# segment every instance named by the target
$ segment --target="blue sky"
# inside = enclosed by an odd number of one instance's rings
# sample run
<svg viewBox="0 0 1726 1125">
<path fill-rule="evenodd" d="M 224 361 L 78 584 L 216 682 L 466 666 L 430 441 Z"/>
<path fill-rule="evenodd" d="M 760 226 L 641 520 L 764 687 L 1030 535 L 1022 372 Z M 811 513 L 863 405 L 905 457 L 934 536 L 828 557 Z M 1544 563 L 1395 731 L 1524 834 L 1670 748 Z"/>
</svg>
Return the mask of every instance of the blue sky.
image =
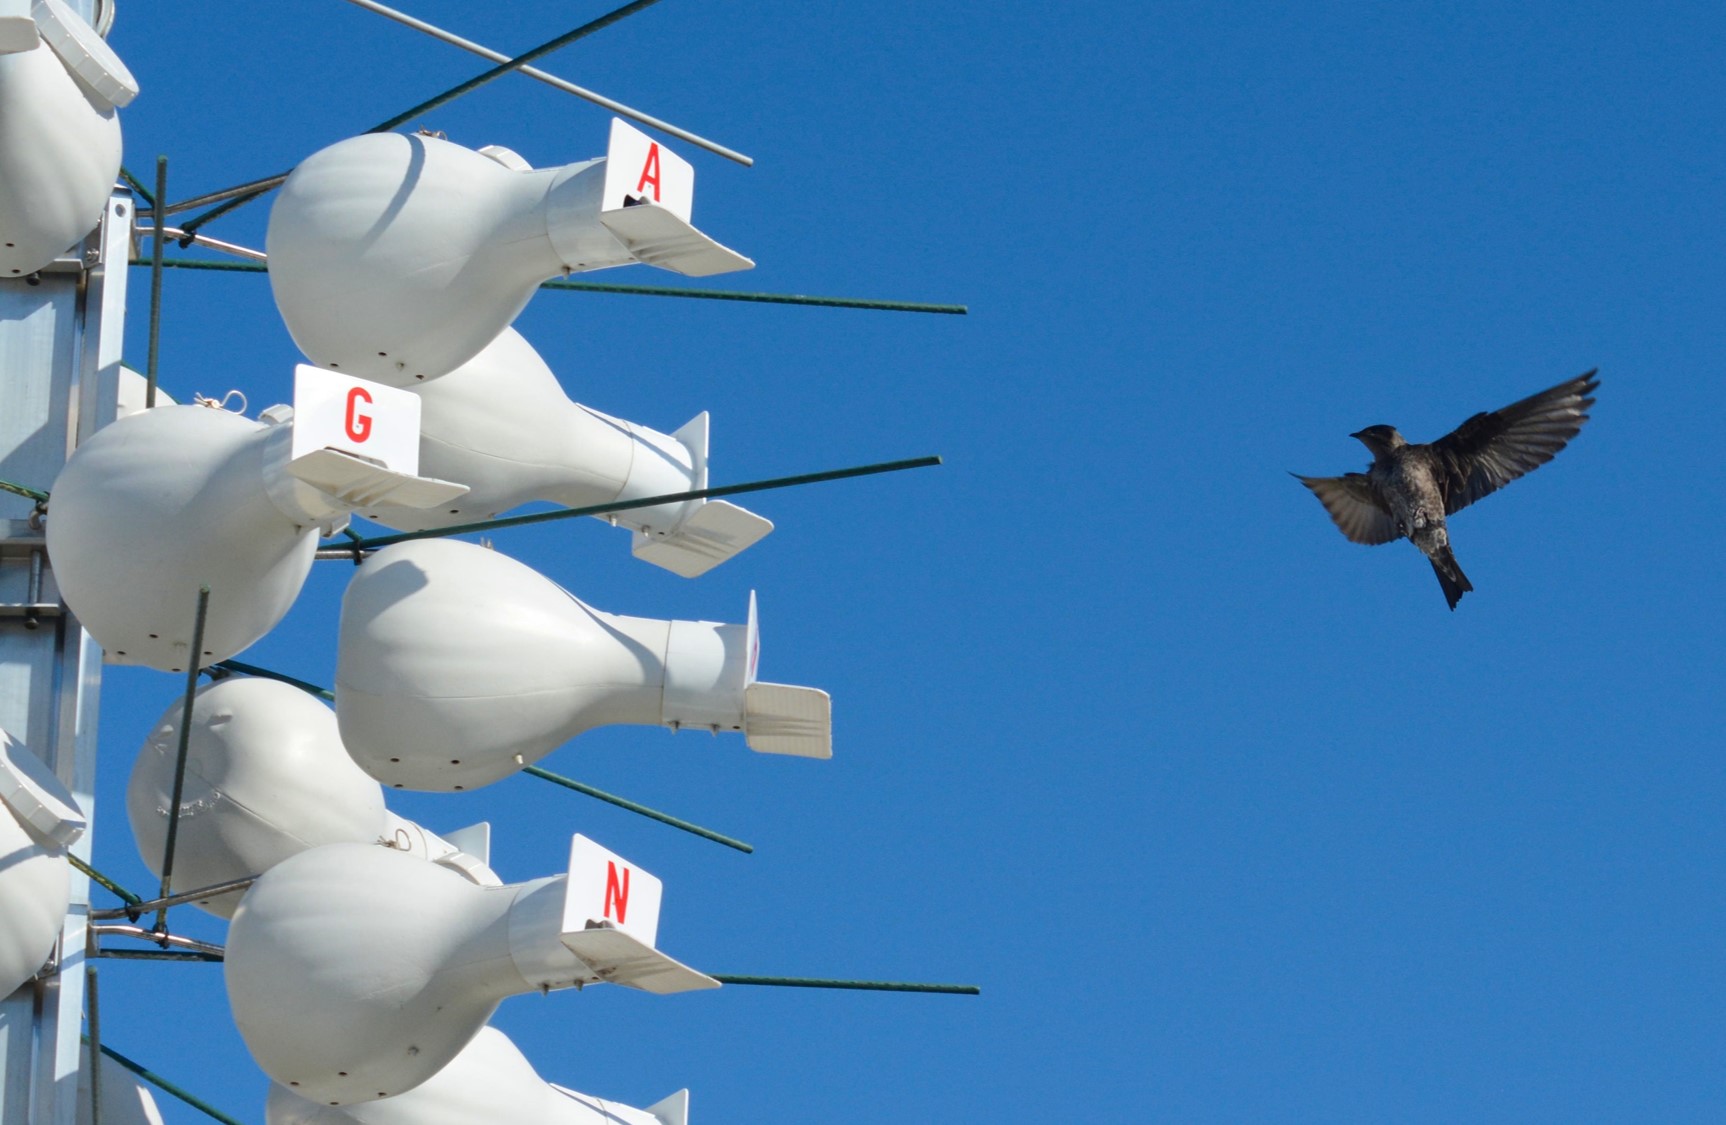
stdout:
<svg viewBox="0 0 1726 1125">
<path fill-rule="evenodd" d="M 516 322 L 578 401 L 666 431 L 711 410 L 717 482 L 940 452 L 944 467 L 755 497 L 774 535 L 692 582 L 629 559 L 626 536 L 592 521 L 499 533 L 495 545 L 609 612 L 734 620 L 760 591 L 764 678 L 823 687 L 834 695 L 835 759 L 820 764 L 752 756 L 740 742 L 630 727 L 586 734 L 543 764 L 754 843 L 744 856 L 523 777 L 468 795 L 403 797 L 393 807 L 437 830 L 492 819 L 501 874 L 515 881 L 555 873 L 579 830 L 665 879 L 661 948 L 706 971 L 977 982 L 979 999 L 755 989 L 665 999 L 606 989 L 509 1000 L 497 1020 L 549 1080 L 641 1106 L 688 1085 L 696 1122 L 1717 1119 L 1726 1111 L 1720 734 L 1719 451 L 1723 17 L 1716 5 L 1158 5 L 824 6 L 667 0 L 540 65 L 757 157 L 749 170 L 672 142 L 696 167 L 696 224 L 760 263 L 712 287 L 968 304 L 966 318 L 543 292 Z M 276 172 L 484 68 L 479 61 L 335 0 L 297 6 L 122 2 L 112 41 L 144 86 L 124 120 L 128 166 L 145 180 L 166 153 L 173 199 Z M 1477 589 L 1451 613 L 1412 547 L 1350 545 L 1288 471 L 1333 475 L 1366 463 L 1350 431 L 1388 421 L 1420 440 L 1595 366 L 1603 380 L 1593 420 L 1557 461 L 1457 517 L 1452 544 Z M 245 1120 L 262 1120 L 263 1081 L 230 1025 L 217 968 L 107 963 L 103 1037 Z M 166 278 L 162 381 L 178 397 L 243 388 L 255 408 L 288 398 L 296 354 L 260 277 L 175 272 Z M 502 143 L 543 167 L 601 154 L 606 113 L 516 77 L 496 83 L 420 121 L 463 144 Z M 97 864 L 138 889 L 150 885 L 121 814 L 129 762 L 179 685 L 165 673 L 110 669 L 104 695 Z M 322 563 L 284 625 L 241 658 L 328 684 L 345 566 Z M 412 12 L 506 51 L 529 48 L 606 9 L 418 0 Z M 262 246 L 266 204 L 212 225 L 211 234 Z M 135 270 L 129 355 L 143 363 L 147 274 Z M 674 285 L 681 279 L 635 266 L 594 280 Z M 188 914 L 179 924 L 219 940 L 220 924 Z"/>
</svg>

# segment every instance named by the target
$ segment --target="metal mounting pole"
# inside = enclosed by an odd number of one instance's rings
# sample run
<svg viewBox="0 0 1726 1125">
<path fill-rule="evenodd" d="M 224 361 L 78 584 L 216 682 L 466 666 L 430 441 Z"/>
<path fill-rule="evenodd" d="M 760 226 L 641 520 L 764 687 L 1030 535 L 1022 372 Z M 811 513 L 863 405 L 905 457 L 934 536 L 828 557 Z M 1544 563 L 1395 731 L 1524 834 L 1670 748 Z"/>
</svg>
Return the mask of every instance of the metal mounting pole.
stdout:
<svg viewBox="0 0 1726 1125">
<path fill-rule="evenodd" d="M 46 490 L 76 445 L 115 416 L 133 202 L 130 190 L 117 190 L 109 200 L 101 226 L 85 242 L 32 279 L 0 280 L 0 476 Z M 21 613 L 0 613 L 0 725 L 45 761 L 72 793 L 92 826 L 71 849 L 87 865 L 93 836 L 96 723 L 102 652 L 61 603 L 35 500 L 0 491 L 0 605 L 25 606 Z M 73 868 L 71 904 L 57 949 L 42 974 L 0 1001 L 0 1125 L 74 1125 L 80 1060 L 80 1026 L 84 999 L 89 879 Z"/>
</svg>

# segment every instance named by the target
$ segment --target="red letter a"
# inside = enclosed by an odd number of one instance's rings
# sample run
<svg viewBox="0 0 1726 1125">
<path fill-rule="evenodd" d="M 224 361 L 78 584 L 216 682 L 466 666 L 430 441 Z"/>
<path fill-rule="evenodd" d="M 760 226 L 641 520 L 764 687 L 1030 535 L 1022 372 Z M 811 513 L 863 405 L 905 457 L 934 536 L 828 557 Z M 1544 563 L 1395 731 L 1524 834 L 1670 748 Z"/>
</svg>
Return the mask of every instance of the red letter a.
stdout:
<svg viewBox="0 0 1726 1125">
<path fill-rule="evenodd" d="M 651 183 L 653 190 L 652 197 L 656 203 L 660 201 L 660 153 L 657 143 L 651 143 L 649 151 L 636 189 L 636 193 L 641 193 L 644 187 Z"/>
</svg>

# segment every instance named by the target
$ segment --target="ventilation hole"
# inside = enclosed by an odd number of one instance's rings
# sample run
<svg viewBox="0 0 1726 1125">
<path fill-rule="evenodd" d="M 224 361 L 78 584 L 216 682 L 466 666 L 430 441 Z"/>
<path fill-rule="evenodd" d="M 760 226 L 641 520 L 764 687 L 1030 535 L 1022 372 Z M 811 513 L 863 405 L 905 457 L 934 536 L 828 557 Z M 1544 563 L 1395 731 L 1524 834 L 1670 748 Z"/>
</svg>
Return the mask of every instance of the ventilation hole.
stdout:
<svg viewBox="0 0 1726 1125">
<path fill-rule="evenodd" d="M 449 761 L 451 765 L 460 765 L 461 763 L 459 759 L 453 759 Z"/>
<path fill-rule="evenodd" d="M 342 1072 L 337 1072 L 339 1076 L 343 1077 L 347 1077 L 349 1072 L 341 1071 Z"/>
<path fill-rule="evenodd" d="M 328 366 L 332 369 L 338 369 L 340 365 L 332 361 Z"/>
<path fill-rule="evenodd" d="M 149 639 L 159 639 L 159 635 L 154 633 L 148 634 Z"/>
<path fill-rule="evenodd" d="M 460 514 L 460 509 L 451 509 L 448 514 Z"/>
<path fill-rule="evenodd" d="M 394 783 L 392 787 L 399 789 L 403 788 L 403 785 L 400 783 Z"/>
<path fill-rule="evenodd" d="M 401 759 L 398 757 L 393 757 L 388 760 L 393 764 L 400 763 Z"/>
<path fill-rule="evenodd" d="M 425 377 L 423 374 L 416 374 L 415 379 L 423 381 Z"/>
<path fill-rule="evenodd" d="M 455 785 L 453 790 L 459 791 L 463 790 L 465 787 L 461 785 Z"/>
<path fill-rule="evenodd" d="M 170 669 L 171 671 L 176 673 L 183 672 L 183 668 L 175 667 Z"/>
<path fill-rule="evenodd" d="M 300 1082 L 296 1080 L 291 1080 L 289 1083 L 290 1086 L 297 1087 L 300 1085 Z"/>
</svg>

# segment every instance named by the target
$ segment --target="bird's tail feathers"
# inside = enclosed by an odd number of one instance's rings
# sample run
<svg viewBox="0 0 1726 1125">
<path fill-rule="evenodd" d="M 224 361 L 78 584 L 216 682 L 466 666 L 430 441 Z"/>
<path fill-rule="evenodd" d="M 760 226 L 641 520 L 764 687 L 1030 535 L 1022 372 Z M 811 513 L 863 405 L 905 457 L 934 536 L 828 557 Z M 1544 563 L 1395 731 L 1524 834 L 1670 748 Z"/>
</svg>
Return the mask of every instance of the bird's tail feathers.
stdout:
<svg viewBox="0 0 1726 1125">
<path fill-rule="evenodd" d="M 1449 546 L 1445 546 L 1439 548 L 1428 556 L 1450 608 L 1454 610 L 1464 593 L 1474 590 L 1472 585 L 1458 564 Z"/>
</svg>

